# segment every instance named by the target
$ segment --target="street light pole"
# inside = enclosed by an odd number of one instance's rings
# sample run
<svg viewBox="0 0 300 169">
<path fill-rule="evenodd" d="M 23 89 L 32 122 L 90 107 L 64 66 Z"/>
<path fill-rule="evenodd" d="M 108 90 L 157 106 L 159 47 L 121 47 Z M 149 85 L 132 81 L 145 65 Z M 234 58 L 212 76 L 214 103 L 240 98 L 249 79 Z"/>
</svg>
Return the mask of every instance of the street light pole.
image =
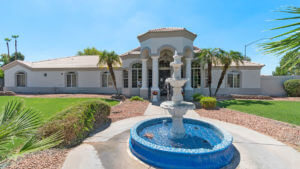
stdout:
<svg viewBox="0 0 300 169">
<path fill-rule="evenodd" d="M 244 46 L 244 57 L 246 58 L 247 55 L 246 54 L 247 50 L 246 52 L 248 46 L 250 46 L 250 45 L 262 40 L 269 39 L 271 38 L 262 38 L 257 40 L 256 40 L 249 43 Z"/>
</svg>

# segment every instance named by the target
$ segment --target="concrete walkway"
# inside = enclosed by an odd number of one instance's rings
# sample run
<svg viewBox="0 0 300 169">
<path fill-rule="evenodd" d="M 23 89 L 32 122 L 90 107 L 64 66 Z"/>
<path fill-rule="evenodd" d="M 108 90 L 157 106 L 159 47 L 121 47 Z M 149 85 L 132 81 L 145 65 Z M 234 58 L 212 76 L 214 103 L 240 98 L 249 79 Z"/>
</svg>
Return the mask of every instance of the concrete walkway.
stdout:
<svg viewBox="0 0 300 169">
<path fill-rule="evenodd" d="M 149 105 L 143 116 L 126 119 L 112 123 L 107 129 L 92 136 L 86 139 L 84 143 L 75 148 L 68 153 L 63 169 L 136 169 L 143 168 L 148 169 L 152 167 L 143 163 L 132 155 L 128 147 L 129 132 L 131 127 L 138 122 L 146 119 L 169 116 L 169 114 L 156 105 L 149 104 Z M 207 118 L 201 117 L 194 111 L 190 111 L 184 116 L 187 118 L 191 118 L 209 122 L 228 131 L 233 135 L 234 141 L 234 145 L 237 150 L 232 164 L 225 168 L 256 169 L 298 169 L 300 165 L 300 153 L 288 146 L 268 136 L 259 133 L 244 127 Z"/>
</svg>

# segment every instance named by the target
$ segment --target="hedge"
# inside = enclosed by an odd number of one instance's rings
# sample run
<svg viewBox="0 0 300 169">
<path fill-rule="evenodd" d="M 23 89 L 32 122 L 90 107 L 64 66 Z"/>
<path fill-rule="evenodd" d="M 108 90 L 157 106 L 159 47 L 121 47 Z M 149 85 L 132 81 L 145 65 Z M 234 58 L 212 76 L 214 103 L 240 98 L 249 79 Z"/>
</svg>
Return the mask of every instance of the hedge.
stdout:
<svg viewBox="0 0 300 169">
<path fill-rule="evenodd" d="M 194 94 L 193 95 L 193 101 L 200 102 L 200 101 L 204 96 L 202 94 L 198 93 Z"/>
<path fill-rule="evenodd" d="M 217 104 L 216 98 L 210 97 L 202 97 L 201 101 L 200 99 L 200 103 L 202 107 L 202 108 L 207 109 L 212 109 L 216 107 L 216 102 Z"/>
<path fill-rule="evenodd" d="M 69 147 L 74 146 L 80 143 L 83 139 L 87 137 L 89 133 L 94 127 L 98 127 L 107 123 L 109 119 L 110 111 L 111 109 L 109 105 L 102 101 L 95 100 L 91 101 L 87 101 L 74 105 L 63 111 L 50 120 L 40 128 L 39 133 L 40 137 L 46 137 L 50 135 L 59 131 L 62 131 L 63 135 L 63 141 L 61 144 L 61 146 Z"/>
<path fill-rule="evenodd" d="M 132 96 L 130 99 L 130 101 L 144 101 L 144 99 L 138 96 Z"/>
<path fill-rule="evenodd" d="M 288 95 L 289 96 L 296 97 L 300 97 L 300 79 L 291 79 L 284 82 L 284 87 Z"/>
</svg>

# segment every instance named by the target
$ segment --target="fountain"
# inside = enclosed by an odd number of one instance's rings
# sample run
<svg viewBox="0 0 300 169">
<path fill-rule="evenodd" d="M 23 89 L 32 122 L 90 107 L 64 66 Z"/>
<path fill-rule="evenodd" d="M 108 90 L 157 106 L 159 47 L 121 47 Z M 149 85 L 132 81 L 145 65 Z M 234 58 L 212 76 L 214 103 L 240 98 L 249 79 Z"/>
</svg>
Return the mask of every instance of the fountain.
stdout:
<svg viewBox="0 0 300 169">
<path fill-rule="evenodd" d="M 164 101 L 160 106 L 164 109 L 169 112 L 172 117 L 170 118 L 167 117 L 159 118 L 143 121 L 137 124 L 131 129 L 129 142 L 131 152 L 137 157 L 146 163 L 159 168 L 176 168 L 180 169 L 199 168 L 203 169 L 220 168 L 230 163 L 233 157 L 234 151 L 232 144 L 232 137 L 229 133 L 210 124 L 205 122 L 192 119 L 183 118 L 187 111 L 190 110 L 195 109 L 195 105 L 190 102 L 183 101 L 182 88 L 188 79 L 182 79 L 180 69 L 182 65 L 181 58 L 175 50 L 174 61 L 170 65 L 173 69 L 173 73 L 171 78 L 166 79 L 166 82 L 170 84 L 173 88 L 173 93 L 171 101 Z"/>
</svg>

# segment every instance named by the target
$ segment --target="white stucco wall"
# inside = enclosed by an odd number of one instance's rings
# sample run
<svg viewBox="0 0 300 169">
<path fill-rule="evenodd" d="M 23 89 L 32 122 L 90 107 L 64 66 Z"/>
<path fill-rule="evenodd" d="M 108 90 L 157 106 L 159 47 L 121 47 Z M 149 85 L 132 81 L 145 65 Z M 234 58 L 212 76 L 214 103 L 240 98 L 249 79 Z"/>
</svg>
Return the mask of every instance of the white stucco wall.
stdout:
<svg viewBox="0 0 300 169">
<path fill-rule="evenodd" d="M 286 80 L 293 79 L 300 79 L 300 76 L 261 76 L 261 86 L 262 94 L 272 96 L 287 96 L 287 94 L 285 90 L 284 89 L 284 83 Z"/>
<path fill-rule="evenodd" d="M 192 50 L 193 46 L 193 41 L 187 38 L 183 37 L 167 37 L 165 38 L 151 38 L 146 40 L 142 42 L 141 43 L 141 49 L 144 49 L 142 48 L 147 47 L 151 49 L 151 53 L 154 54 L 158 54 L 158 49 L 163 46 L 165 45 L 169 45 L 172 46 L 176 49 L 178 53 L 183 53 L 183 50 L 185 46 L 190 46 Z"/>
<path fill-rule="evenodd" d="M 60 88 L 76 92 L 77 87 L 79 91 L 82 89 L 92 89 L 88 91 L 102 89 L 96 92 L 110 93 L 109 92 L 113 93 L 114 88 L 103 88 L 101 81 L 102 79 L 100 74 L 104 71 L 96 70 L 77 70 L 79 71 L 73 70 L 54 70 L 56 71 L 48 70 L 30 70 L 27 68 L 20 65 L 17 65 L 9 69 L 5 70 L 5 87 L 9 89 L 13 89 L 17 88 L 17 92 L 34 92 L 34 90 L 38 88 L 38 92 L 43 92 L 41 88 L 44 88 L 45 92 L 49 92 L 57 90 L 53 88 L 58 88 L 62 90 L 65 90 Z M 68 72 L 76 72 L 78 76 L 77 85 L 76 89 L 72 89 L 66 88 L 65 83 L 66 80 L 64 75 Z M 26 72 L 26 87 L 16 87 L 16 82 L 15 74 L 18 72 Z M 122 70 L 115 70 L 115 73 L 117 85 L 118 88 L 121 88 L 123 85 Z M 46 72 L 47 76 L 43 76 Z"/>
<path fill-rule="evenodd" d="M 60 74 L 65 72 L 63 71 L 32 71 L 20 65 L 17 65 L 7 70 L 5 70 L 5 86 L 8 87 L 16 87 L 15 78 L 15 74 L 20 71 L 25 72 L 26 74 L 27 79 L 26 84 L 27 87 L 64 87 L 65 83 L 64 78 L 64 74 Z M 44 73 L 47 73 L 47 77 L 44 76 Z"/>
<path fill-rule="evenodd" d="M 221 86 L 221 88 L 226 88 L 227 78 L 227 74 L 231 71 L 235 71 L 240 72 L 241 83 L 240 86 L 242 88 L 260 88 L 260 68 L 253 69 L 243 68 L 245 67 L 241 67 L 239 68 L 230 68 L 227 72 L 226 76 L 225 76 Z M 216 88 L 222 71 L 221 69 L 213 69 L 212 72 L 212 88 Z M 205 80 L 204 78 L 201 79 Z"/>
</svg>

